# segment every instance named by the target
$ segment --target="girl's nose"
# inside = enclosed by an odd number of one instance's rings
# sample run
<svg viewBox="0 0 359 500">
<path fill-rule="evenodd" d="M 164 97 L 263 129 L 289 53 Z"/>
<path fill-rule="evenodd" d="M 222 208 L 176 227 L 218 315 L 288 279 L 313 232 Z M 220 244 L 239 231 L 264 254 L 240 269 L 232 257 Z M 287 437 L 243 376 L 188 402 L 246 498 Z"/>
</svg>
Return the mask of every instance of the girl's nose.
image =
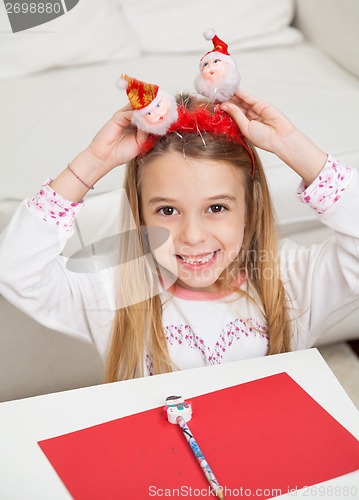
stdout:
<svg viewBox="0 0 359 500">
<path fill-rule="evenodd" d="M 181 230 L 181 239 L 182 243 L 192 246 L 194 246 L 206 240 L 208 236 L 207 230 L 204 222 L 197 218 L 195 218 L 184 221 Z"/>
</svg>

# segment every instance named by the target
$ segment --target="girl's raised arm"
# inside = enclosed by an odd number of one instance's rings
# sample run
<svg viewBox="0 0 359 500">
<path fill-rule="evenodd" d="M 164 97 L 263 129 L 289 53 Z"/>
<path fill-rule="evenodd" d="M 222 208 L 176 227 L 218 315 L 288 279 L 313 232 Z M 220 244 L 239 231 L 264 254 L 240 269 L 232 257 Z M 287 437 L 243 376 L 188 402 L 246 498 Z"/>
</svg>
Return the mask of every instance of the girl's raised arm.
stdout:
<svg viewBox="0 0 359 500">
<path fill-rule="evenodd" d="M 288 118 L 273 106 L 257 98 L 239 88 L 232 100 L 221 105 L 221 109 L 229 113 L 237 123 L 244 136 L 255 146 L 275 154 L 301 176 L 307 186 L 311 184 L 325 165 L 328 155 L 318 147 L 291 123 Z"/>
<path fill-rule="evenodd" d="M 129 104 L 115 113 L 96 135 L 89 146 L 83 151 L 78 154 L 71 163 L 71 171 L 68 167 L 55 179 L 50 183 L 53 190 L 60 194 L 63 198 L 77 202 L 81 201 L 89 189 L 99 180 L 114 168 L 127 162 L 139 154 L 141 145 L 147 138 L 148 134 L 131 126 L 131 118 L 133 111 Z"/>
</svg>

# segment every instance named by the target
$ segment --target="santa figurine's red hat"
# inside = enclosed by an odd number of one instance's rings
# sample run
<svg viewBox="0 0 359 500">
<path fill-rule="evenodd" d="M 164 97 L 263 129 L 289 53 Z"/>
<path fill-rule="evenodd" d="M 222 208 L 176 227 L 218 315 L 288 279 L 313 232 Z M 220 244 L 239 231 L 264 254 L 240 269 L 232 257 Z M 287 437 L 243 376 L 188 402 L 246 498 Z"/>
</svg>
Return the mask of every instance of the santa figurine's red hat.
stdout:
<svg viewBox="0 0 359 500">
<path fill-rule="evenodd" d="M 177 104 L 174 96 L 162 90 L 158 85 L 141 81 L 127 75 L 123 73 L 117 82 L 117 86 L 121 89 L 126 90 L 127 95 L 133 111 L 131 119 L 131 123 L 139 129 L 151 134 L 162 135 L 166 134 L 168 129 L 172 123 L 178 119 Z"/>
<path fill-rule="evenodd" d="M 224 61 L 231 64 L 236 65 L 235 60 L 233 59 L 228 51 L 228 45 L 216 35 L 215 30 L 208 28 L 203 33 L 204 38 L 208 40 L 212 40 L 213 46 L 213 50 L 208 52 L 204 55 L 200 61 L 202 64 L 210 60 L 217 59 Z"/>
<path fill-rule="evenodd" d="M 122 89 L 125 89 L 129 100 L 133 109 L 137 111 L 146 108 L 149 104 L 153 103 L 158 96 L 159 92 L 159 86 L 155 84 L 145 82 L 138 80 L 123 73 L 120 79 L 117 83 L 117 86 Z"/>
</svg>

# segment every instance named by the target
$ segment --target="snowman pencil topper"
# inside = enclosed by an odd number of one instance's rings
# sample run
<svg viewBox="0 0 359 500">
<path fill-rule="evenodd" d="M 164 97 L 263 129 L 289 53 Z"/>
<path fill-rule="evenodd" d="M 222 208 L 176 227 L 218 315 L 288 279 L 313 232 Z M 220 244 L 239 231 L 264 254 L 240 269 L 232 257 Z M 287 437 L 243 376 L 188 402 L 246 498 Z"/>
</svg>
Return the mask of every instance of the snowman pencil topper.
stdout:
<svg viewBox="0 0 359 500">
<path fill-rule="evenodd" d="M 232 98 L 239 86 L 241 78 L 235 61 L 228 51 L 228 45 L 218 37 L 213 29 L 206 29 L 203 34 L 207 40 L 212 40 L 213 45 L 213 49 L 205 54 L 200 60 L 199 69 L 199 73 L 196 78 L 194 83 L 196 91 L 200 94 L 206 97 L 211 101 L 224 102 Z"/>
<path fill-rule="evenodd" d="M 167 418 L 170 423 L 177 424 L 181 429 L 185 437 L 203 472 L 214 494 L 220 499 L 224 499 L 223 488 L 218 482 L 211 468 L 205 458 L 198 444 L 188 426 L 187 423 L 192 417 L 192 406 L 190 402 L 185 402 L 182 396 L 170 396 L 166 398 L 166 405 L 164 408 Z"/>
<path fill-rule="evenodd" d="M 192 416 L 192 404 L 189 402 L 185 402 L 182 396 L 170 396 L 166 398 L 166 406 L 164 407 L 165 415 L 169 422 L 173 424 L 177 424 L 177 417 L 180 416 L 184 418 L 185 422 L 190 421 Z"/>
<path fill-rule="evenodd" d="M 144 82 L 131 77 L 123 73 L 117 83 L 117 86 L 121 89 L 126 90 L 128 98 L 133 109 L 133 113 L 131 122 L 139 129 L 151 134 L 160 135 L 165 135 L 172 123 L 178 119 L 177 106 L 174 96 L 160 89 L 158 85 Z"/>
</svg>

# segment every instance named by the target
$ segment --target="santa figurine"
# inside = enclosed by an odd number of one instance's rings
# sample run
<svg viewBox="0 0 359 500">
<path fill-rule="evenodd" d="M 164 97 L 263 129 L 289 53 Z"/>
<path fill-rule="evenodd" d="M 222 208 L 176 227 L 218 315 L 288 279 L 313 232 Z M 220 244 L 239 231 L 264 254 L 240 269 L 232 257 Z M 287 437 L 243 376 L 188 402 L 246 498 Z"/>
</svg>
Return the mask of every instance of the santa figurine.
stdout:
<svg viewBox="0 0 359 500">
<path fill-rule="evenodd" d="M 122 89 L 126 89 L 127 95 L 133 110 L 131 122 L 139 129 L 151 134 L 160 135 L 165 135 L 169 128 L 178 118 L 177 105 L 174 96 L 160 89 L 158 85 L 144 82 L 131 77 L 123 73 L 117 83 L 117 86 Z"/>
<path fill-rule="evenodd" d="M 239 86 L 241 78 L 237 68 L 237 64 L 228 51 L 228 45 L 221 40 L 215 33 L 214 29 L 206 29 L 203 34 L 207 40 L 212 40 L 213 44 L 213 49 L 204 55 L 200 61 L 200 72 L 196 78 L 194 83 L 196 91 L 200 94 L 210 99 L 211 101 L 224 102 L 228 100 L 232 97 Z"/>
</svg>

